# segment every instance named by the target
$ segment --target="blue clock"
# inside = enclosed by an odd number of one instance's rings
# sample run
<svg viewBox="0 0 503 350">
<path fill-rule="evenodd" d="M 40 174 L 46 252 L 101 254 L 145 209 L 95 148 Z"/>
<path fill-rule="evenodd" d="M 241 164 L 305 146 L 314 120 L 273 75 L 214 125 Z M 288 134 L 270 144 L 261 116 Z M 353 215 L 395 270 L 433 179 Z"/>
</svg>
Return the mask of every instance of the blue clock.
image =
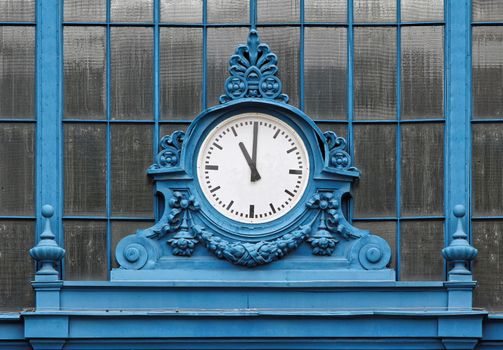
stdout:
<svg viewBox="0 0 503 350">
<path fill-rule="evenodd" d="M 391 256 L 389 245 L 380 237 L 354 227 L 346 220 L 351 184 L 359 175 L 346 148 L 346 141 L 332 132 L 323 133 L 307 115 L 287 103 L 288 97 L 282 93 L 282 84 L 277 75 L 277 58 L 266 45 L 261 43 L 255 30 L 250 30 L 248 45 L 240 45 L 230 60 L 230 75 L 225 84 L 225 94 L 220 97 L 221 104 L 204 111 L 192 122 L 186 133 L 178 131 L 161 139 L 161 150 L 148 172 L 153 177 L 159 202 L 159 219 L 153 226 L 126 237 L 118 243 L 116 257 L 122 269 L 129 270 L 190 269 L 200 265 L 213 266 L 216 261 L 226 261 L 235 266 L 254 268 L 280 260 L 290 269 L 306 263 L 307 256 L 316 257 L 310 264 L 324 264 L 333 268 L 356 268 L 362 270 L 385 270 Z"/>
</svg>

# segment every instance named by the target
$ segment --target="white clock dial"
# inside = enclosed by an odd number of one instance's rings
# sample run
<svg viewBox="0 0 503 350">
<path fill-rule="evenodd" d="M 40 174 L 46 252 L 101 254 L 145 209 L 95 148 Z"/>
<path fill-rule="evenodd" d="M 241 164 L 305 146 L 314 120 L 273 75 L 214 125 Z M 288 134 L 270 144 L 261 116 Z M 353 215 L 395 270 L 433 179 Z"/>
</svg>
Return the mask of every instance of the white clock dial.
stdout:
<svg viewBox="0 0 503 350">
<path fill-rule="evenodd" d="M 247 223 L 263 223 L 272 221 L 284 215 L 296 205 L 307 187 L 309 175 L 309 160 L 307 150 L 301 138 L 293 128 L 278 118 L 264 113 L 244 113 L 225 120 L 214 128 L 205 139 L 199 151 L 197 162 L 197 176 L 204 195 L 216 210 L 230 219 Z"/>
</svg>

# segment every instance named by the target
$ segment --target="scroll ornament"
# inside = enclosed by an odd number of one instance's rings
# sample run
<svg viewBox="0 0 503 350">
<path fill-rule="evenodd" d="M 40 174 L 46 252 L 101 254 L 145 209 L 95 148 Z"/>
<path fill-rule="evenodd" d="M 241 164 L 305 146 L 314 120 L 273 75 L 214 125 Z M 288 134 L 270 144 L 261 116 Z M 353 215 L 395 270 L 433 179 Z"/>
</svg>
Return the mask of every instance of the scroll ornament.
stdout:
<svg viewBox="0 0 503 350">
<path fill-rule="evenodd" d="M 358 171 L 356 167 L 352 166 L 352 159 L 348 152 L 346 140 L 342 137 L 337 136 L 333 131 L 327 131 L 324 133 L 329 149 L 329 166 L 341 170 Z"/>
<path fill-rule="evenodd" d="M 181 150 L 183 141 L 185 134 L 183 131 L 174 131 L 171 135 L 167 135 L 162 138 L 160 142 L 160 146 L 161 150 L 157 155 L 154 163 L 149 169 L 155 169 L 170 168 L 178 166 L 180 163 Z"/>
</svg>

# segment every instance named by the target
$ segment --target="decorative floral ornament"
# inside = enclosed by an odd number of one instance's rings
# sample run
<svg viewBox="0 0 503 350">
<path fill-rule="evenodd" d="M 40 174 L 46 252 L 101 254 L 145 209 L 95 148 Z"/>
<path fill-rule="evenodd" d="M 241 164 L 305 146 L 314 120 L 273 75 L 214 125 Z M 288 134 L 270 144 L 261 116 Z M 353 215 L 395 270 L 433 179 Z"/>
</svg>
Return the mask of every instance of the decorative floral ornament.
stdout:
<svg viewBox="0 0 503 350">
<path fill-rule="evenodd" d="M 320 222 L 317 230 L 309 237 L 307 241 L 311 246 L 313 250 L 312 253 L 315 255 L 321 255 L 330 256 L 334 251 L 339 240 L 334 237 L 334 233 L 347 240 L 358 237 L 358 236 L 351 233 L 346 226 L 340 223 L 339 210 L 340 208 L 339 203 L 333 192 L 319 192 L 312 196 L 310 200 L 305 204 L 312 209 L 319 209 L 320 213 Z"/>
<path fill-rule="evenodd" d="M 179 165 L 180 163 L 181 148 L 185 134 L 183 131 L 174 131 L 171 135 L 167 135 L 162 138 L 160 142 L 161 151 L 157 155 L 154 164 L 149 168 L 152 169 L 171 168 Z"/>
<path fill-rule="evenodd" d="M 328 131 L 324 133 L 326 138 L 329 149 L 329 166 L 340 170 L 357 171 L 359 170 L 352 166 L 352 159 L 347 150 L 347 144 L 346 140 L 342 137 L 337 136 L 333 131 Z"/>
<path fill-rule="evenodd" d="M 165 224 L 154 229 L 147 236 L 147 238 L 155 238 L 159 239 L 170 233 L 176 234 L 166 242 L 174 249 L 172 251 L 173 255 L 182 256 L 191 256 L 199 240 L 193 235 L 193 221 L 191 212 L 197 212 L 200 208 L 199 203 L 195 197 L 187 192 L 175 191 L 167 203 L 171 209 L 166 216 Z"/>
<path fill-rule="evenodd" d="M 222 103 L 241 98 L 263 98 L 276 100 L 280 102 L 288 102 L 288 96 L 281 93 L 282 88 L 282 84 L 280 80 L 276 75 L 278 70 L 277 63 L 277 56 L 271 52 L 268 45 L 260 43 L 260 39 L 256 30 L 252 29 L 249 34 L 247 45 L 239 45 L 234 54 L 230 59 L 229 64 L 229 73 L 232 75 L 225 81 L 225 90 L 226 94 L 220 97 L 220 102 Z"/>
<path fill-rule="evenodd" d="M 201 226 L 197 225 L 193 227 L 197 237 L 202 240 L 209 251 L 219 258 L 227 260 L 233 264 L 248 267 L 253 267 L 270 263 L 281 258 L 299 246 L 308 236 L 311 230 L 310 225 L 303 226 L 274 240 L 268 241 L 261 241 L 256 243 L 240 242 L 234 242 L 228 241 L 215 235 Z"/>
</svg>

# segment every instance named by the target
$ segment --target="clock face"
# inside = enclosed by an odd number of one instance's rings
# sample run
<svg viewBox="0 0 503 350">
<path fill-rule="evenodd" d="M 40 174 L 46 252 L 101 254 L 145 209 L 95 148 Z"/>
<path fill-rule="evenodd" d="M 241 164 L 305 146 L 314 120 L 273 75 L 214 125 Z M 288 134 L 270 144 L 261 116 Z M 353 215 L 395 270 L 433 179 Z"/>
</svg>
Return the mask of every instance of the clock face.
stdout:
<svg viewBox="0 0 503 350">
<path fill-rule="evenodd" d="M 309 175 L 309 160 L 306 148 L 301 138 L 293 128 L 278 118 L 264 113 L 243 113 L 225 120 L 210 131 L 199 151 L 197 162 L 197 174 L 200 186 L 207 199 L 218 212 L 233 220 L 246 223 L 263 223 L 272 221 L 284 215 L 297 204 L 307 187 Z"/>
</svg>

